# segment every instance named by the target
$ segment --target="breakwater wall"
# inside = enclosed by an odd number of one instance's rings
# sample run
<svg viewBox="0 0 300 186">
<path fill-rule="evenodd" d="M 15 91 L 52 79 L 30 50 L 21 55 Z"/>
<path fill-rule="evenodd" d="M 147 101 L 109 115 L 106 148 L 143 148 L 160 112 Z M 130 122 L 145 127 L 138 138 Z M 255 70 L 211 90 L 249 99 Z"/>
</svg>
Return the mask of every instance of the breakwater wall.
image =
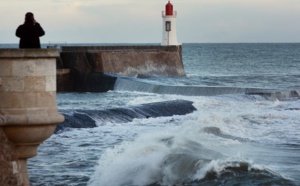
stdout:
<svg viewBox="0 0 300 186">
<path fill-rule="evenodd" d="M 112 89 L 116 79 L 115 75 L 128 76 L 132 77 L 141 76 L 184 76 L 185 74 L 182 58 L 182 46 L 150 46 L 146 45 L 142 46 L 136 46 L 62 46 L 61 48 L 60 57 L 57 62 L 58 73 L 57 74 L 57 90 L 67 92 L 71 91 L 82 92 L 88 91 L 91 92 L 104 92 Z"/>
</svg>

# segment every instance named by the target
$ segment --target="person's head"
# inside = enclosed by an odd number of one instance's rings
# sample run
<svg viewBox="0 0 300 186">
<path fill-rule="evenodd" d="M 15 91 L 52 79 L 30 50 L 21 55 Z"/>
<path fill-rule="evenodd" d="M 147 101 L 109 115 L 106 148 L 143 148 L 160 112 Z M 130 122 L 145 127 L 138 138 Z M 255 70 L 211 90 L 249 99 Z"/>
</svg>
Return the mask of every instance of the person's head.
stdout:
<svg viewBox="0 0 300 186">
<path fill-rule="evenodd" d="M 29 12 L 27 14 L 26 12 L 25 19 L 25 24 L 34 24 L 35 22 L 34 16 L 33 13 Z"/>
</svg>

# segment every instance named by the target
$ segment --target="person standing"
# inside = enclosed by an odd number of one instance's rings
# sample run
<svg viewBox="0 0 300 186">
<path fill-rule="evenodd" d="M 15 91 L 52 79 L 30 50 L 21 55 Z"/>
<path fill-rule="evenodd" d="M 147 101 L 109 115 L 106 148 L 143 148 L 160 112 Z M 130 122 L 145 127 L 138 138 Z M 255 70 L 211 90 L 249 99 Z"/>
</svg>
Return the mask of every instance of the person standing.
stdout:
<svg viewBox="0 0 300 186">
<path fill-rule="evenodd" d="M 20 48 L 41 48 L 40 39 L 38 38 L 46 34 L 45 33 L 45 32 L 39 23 L 38 24 L 34 18 L 34 17 L 33 13 L 29 12 L 25 14 L 25 22 L 17 28 L 16 32 L 16 36 L 20 38 L 19 47 Z"/>
</svg>

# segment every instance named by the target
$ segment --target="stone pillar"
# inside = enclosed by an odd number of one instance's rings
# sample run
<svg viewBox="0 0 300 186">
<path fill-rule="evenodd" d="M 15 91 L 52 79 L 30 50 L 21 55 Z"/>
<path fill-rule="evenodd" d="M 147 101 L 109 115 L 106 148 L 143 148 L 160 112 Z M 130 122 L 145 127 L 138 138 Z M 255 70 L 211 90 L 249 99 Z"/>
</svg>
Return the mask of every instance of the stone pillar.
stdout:
<svg viewBox="0 0 300 186">
<path fill-rule="evenodd" d="M 0 128 L 4 133 L 9 142 L 14 145 L 14 150 L 13 154 L 17 156 L 16 160 L 11 162 L 12 169 L 17 178 L 17 185 L 24 186 L 29 186 L 27 171 L 27 158 L 31 158 L 37 154 L 37 148 L 41 143 L 52 135 L 57 124 L 63 122 L 64 117 L 58 113 L 56 102 L 56 59 L 59 55 L 58 50 L 54 49 L 0 49 Z"/>
</svg>

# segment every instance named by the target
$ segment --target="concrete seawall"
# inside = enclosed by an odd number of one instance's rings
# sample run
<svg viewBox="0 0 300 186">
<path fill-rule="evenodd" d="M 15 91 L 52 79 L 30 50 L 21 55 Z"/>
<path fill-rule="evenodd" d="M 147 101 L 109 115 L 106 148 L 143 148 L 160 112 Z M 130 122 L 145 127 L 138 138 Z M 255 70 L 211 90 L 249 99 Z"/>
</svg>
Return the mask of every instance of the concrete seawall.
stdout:
<svg viewBox="0 0 300 186">
<path fill-rule="evenodd" d="M 116 77 L 104 75 L 107 74 L 111 74 L 134 77 L 139 75 L 146 76 L 184 76 L 185 74 L 184 67 L 182 61 L 182 46 L 150 46 L 144 45 L 146 46 L 63 46 L 58 61 L 58 91 L 77 91 L 82 92 L 86 91 L 95 92 L 104 92 L 112 89 L 115 81 Z"/>
</svg>

